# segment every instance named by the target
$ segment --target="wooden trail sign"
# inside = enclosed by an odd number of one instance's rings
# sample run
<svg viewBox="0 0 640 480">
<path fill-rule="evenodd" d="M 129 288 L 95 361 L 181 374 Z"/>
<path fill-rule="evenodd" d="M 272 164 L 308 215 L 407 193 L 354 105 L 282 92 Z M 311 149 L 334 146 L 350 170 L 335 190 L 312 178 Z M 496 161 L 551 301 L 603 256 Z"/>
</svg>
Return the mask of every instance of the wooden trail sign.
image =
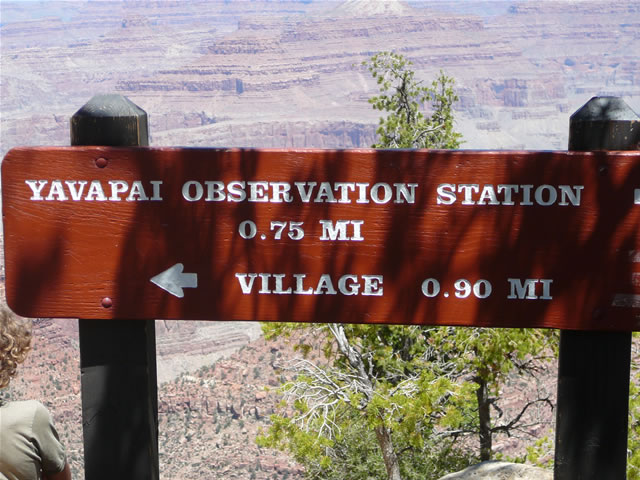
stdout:
<svg viewBox="0 0 640 480">
<path fill-rule="evenodd" d="M 66 148 L 21 148 L 10 151 L 1 164 L 7 301 L 21 315 L 56 317 L 394 323 L 520 327 L 545 327 L 584 330 L 640 330 L 640 154 L 636 152 L 554 152 L 249 150 L 74 147 Z"/>
</svg>

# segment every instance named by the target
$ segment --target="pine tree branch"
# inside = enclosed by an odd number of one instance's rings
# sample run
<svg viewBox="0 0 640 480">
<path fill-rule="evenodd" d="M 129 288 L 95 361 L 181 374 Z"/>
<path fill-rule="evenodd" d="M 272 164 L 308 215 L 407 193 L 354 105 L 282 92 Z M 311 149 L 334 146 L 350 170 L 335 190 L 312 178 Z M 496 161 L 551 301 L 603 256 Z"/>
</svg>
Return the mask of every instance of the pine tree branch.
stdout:
<svg viewBox="0 0 640 480">
<path fill-rule="evenodd" d="M 553 410 L 554 406 L 550 398 L 541 398 L 530 401 L 523 407 L 517 416 L 508 423 L 503 425 L 496 426 L 491 428 L 491 433 L 505 433 L 509 435 L 511 430 L 521 428 L 517 426 L 523 416 L 530 407 L 538 403 L 542 403 L 547 405 Z M 538 424 L 538 422 L 534 422 L 533 424 L 529 424 L 526 426 L 532 426 Z"/>
</svg>

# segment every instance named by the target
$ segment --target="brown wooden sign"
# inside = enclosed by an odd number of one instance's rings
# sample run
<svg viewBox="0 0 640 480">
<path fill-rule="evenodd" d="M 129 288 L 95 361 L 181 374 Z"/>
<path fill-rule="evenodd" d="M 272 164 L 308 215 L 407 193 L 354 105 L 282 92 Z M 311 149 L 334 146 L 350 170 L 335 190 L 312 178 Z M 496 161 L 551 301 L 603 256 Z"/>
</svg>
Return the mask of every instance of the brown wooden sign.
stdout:
<svg viewBox="0 0 640 480">
<path fill-rule="evenodd" d="M 504 327 L 547 327 L 588 330 L 640 330 L 640 154 L 636 152 L 557 153 L 553 152 L 242 150 L 77 147 L 69 148 L 17 148 L 8 153 L 2 165 L 2 184 L 7 300 L 12 309 L 25 316 L 100 318 L 137 318 L 438 324 Z"/>
</svg>

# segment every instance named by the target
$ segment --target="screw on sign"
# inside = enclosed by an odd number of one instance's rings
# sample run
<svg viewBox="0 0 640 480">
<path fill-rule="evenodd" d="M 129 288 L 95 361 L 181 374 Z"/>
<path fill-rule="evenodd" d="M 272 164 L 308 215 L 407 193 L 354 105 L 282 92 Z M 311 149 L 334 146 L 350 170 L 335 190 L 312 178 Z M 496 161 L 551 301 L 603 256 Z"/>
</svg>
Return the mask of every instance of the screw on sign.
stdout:
<svg viewBox="0 0 640 480">
<path fill-rule="evenodd" d="M 12 308 L 25 315 L 53 317 L 235 320 L 394 323 L 632 331 L 640 329 L 640 261 L 640 154 L 636 152 L 544 152 L 248 150 L 77 147 L 13 149 L 2 164 L 2 185 L 6 248 L 7 297 Z"/>
</svg>

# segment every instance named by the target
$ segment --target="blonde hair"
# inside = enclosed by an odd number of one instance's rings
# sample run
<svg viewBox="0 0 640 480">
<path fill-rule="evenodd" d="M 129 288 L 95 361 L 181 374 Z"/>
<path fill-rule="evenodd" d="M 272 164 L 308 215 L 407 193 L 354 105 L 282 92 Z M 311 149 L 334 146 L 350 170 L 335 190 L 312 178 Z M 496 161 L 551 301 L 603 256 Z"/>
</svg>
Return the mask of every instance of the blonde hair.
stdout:
<svg viewBox="0 0 640 480">
<path fill-rule="evenodd" d="M 31 324 L 30 320 L 20 318 L 10 311 L 6 305 L 0 305 L 0 388 L 6 387 L 16 372 L 17 365 L 24 361 L 31 347 Z"/>
</svg>

